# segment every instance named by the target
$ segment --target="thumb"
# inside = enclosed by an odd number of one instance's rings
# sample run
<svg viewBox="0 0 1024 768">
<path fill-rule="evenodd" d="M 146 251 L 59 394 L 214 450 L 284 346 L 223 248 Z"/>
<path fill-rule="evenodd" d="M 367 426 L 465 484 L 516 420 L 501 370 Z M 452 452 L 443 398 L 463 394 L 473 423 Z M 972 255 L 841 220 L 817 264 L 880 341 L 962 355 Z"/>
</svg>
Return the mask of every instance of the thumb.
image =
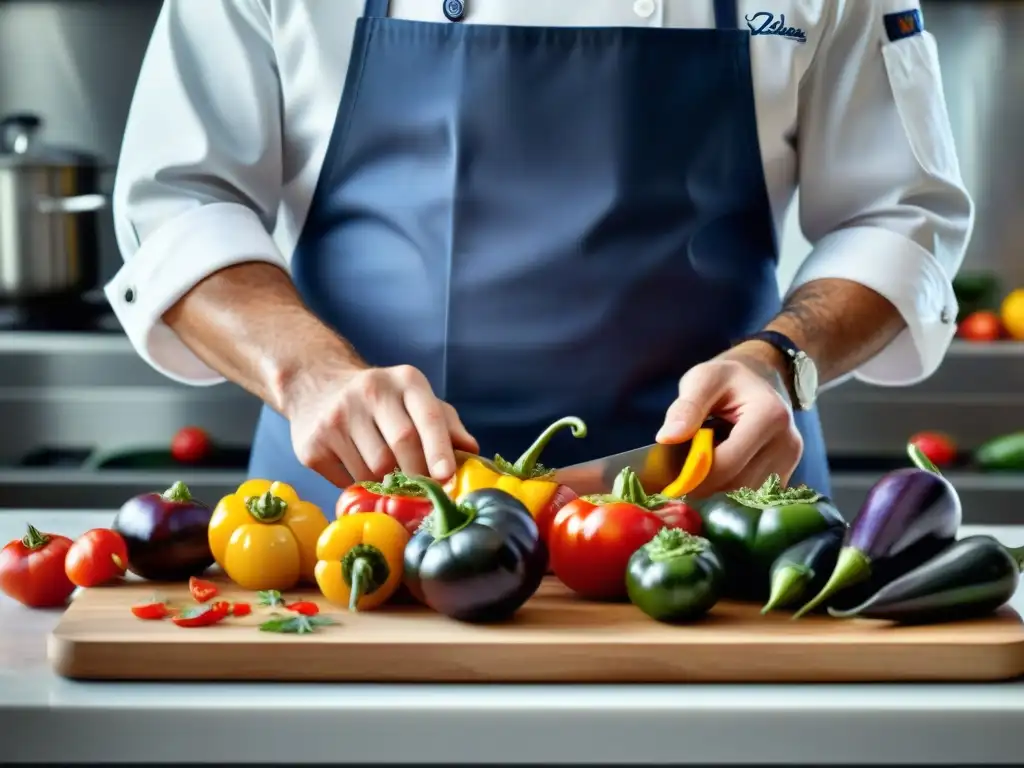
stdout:
<svg viewBox="0 0 1024 768">
<path fill-rule="evenodd" d="M 702 364 L 691 369 L 680 379 L 678 396 L 667 411 L 663 425 L 655 437 L 658 443 L 679 443 L 691 439 L 712 412 L 724 393 L 727 386 L 727 381 L 720 367 L 707 364 Z"/>
<path fill-rule="evenodd" d="M 475 454 L 479 452 L 479 446 L 476 440 L 468 431 L 462 422 L 454 408 L 450 405 L 444 402 L 444 409 L 445 417 L 450 437 L 454 448 L 471 453 Z"/>
</svg>

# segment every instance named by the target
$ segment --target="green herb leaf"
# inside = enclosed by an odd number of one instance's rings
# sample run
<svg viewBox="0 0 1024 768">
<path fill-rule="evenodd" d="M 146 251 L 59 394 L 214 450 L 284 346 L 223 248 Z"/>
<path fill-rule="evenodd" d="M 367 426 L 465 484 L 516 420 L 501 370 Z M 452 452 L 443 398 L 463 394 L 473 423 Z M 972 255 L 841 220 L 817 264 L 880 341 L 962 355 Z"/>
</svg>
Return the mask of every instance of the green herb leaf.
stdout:
<svg viewBox="0 0 1024 768">
<path fill-rule="evenodd" d="M 257 593 L 258 600 L 260 605 L 273 607 L 281 605 L 284 605 L 285 601 L 280 591 L 276 590 L 264 590 Z"/>
<path fill-rule="evenodd" d="M 310 616 L 298 615 L 290 617 L 273 614 L 271 618 L 259 625 L 259 631 L 294 634 L 306 634 L 314 632 L 317 627 L 336 625 L 338 622 L 327 616 L 320 615 Z"/>
</svg>

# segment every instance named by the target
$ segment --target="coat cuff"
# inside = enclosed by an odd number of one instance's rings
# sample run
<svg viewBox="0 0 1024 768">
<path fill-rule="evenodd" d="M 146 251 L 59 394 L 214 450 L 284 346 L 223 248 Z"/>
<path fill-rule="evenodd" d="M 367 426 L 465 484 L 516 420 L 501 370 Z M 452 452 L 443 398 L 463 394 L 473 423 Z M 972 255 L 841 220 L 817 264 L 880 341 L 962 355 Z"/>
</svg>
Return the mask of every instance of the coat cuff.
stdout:
<svg viewBox="0 0 1024 768">
<path fill-rule="evenodd" d="M 241 205 L 230 203 L 214 203 L 191 210 L 164 224 L 148 236 L 104 289 L 107 298 L 133 346 L 141 357 L 156 370 L 173 380 L 190 385 L 207 386 L 223 382 L 225 378 L 201 361 L 162 320 L 163 314 L 203 279 L 224 268 L 246 262 L 267 262 L 288 270 L 287 263 L 256 213 Z"/>
<path fill-rule="evenodd" d="M 882 386 L 909 386 L 925 380 L 935 372 L 941 363 L 955 334 L 958 307 L 951 281 L 933 254 L 902 235 L 877 227 L 851 227 L 831 233 L 821 239 L 797 273 L 788 295 L 804 284 L 821 279 L 846 279 L 870 288 L 891 302 L 903 317 L 906 327 L 887 347 L 852 373 L 854 377 L 867 383 Z"/>
</svg>

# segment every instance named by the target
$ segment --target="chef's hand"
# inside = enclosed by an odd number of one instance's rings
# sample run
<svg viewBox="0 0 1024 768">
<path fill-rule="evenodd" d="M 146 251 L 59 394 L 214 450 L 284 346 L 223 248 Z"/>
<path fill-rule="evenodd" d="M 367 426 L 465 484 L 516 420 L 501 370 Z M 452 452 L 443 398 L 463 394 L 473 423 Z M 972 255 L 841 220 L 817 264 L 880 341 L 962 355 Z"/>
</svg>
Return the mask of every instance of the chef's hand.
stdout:
<svg viewBox="0 0 1024 768">
<path fill-rule="evenodd" d="M 453 407 L 437 398 L 425 376 L 414 367 L 403 365 L 387 368 L 370 367 L 341 375 L 314 368 L 305 372 L 299 392 L 290 398 L 293 406 L 288 408 L 293 446 L 300 461 L 339 487 L 345 487 L 353 481 L 379 480 L 398 466 L 405 474 L 430 476 L 440 482 L 449 479 L 457 468 L 453 448 L 475 453 L 479 450 L 476 442 L 463 425 Z"/>
<path fill-rule="evenodd" d="M 743 487 L 759 487 L 770 474 L 777 473 L 786 484 L 799 463 L 803 450 L 803 441 L 795 426 L 789 394 L 780 374 L 782 364 L 782 356 L 766 345 L 754 341 L 750 346 L 743 345 L 690 369 L 680 380 L 678 397 L 668 409 L 664 424 L 657 436 L 657 442 L 676 443 L 690 439 L 710 415 L 721 417 L 734 425 L 728 438 L 715 448 L 711 472 L 693 494 L 699 497 Z"/>
</svg>

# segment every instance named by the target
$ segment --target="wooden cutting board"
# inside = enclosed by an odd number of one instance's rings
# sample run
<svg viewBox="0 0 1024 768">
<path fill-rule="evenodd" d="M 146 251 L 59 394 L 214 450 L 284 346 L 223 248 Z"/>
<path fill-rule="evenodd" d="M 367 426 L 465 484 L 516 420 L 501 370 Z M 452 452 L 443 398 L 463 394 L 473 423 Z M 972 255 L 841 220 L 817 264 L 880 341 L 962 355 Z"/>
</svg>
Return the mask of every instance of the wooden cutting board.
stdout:
<svg viewBox="0 0 1024 768">
<path fill-rule="evenodd" d="M 155 591 L 173 601 L 188 601 L 187 586 L 129 583 L 80 591 L 49 639 L 49 656 L 57 674 L 76 679 L 257 681 L 436 682 L 785 682 L 986 681 L 1024 676 L 1024 622 L 1009 608 L 990 618 L 965 623 L 905 628 L 879 622 L 811 617 L 792 622 L 785 613 L 762 618 L 756 606 L 720 603 L 706 620 L 689 626 L 669 626 L 653 621 L 629 604 L 596 604 L 577 599 L 551 579 L 511 622 L 497 626 L 466 626 L 414 605 L 385 607 L 373 613 L 356 614 L 328 605 L 318 593 L 296 591 L 285 598 L 314 600 L 339 623 L 305 635 L 272 634 L 256 630 L 272 609 L 257 607 L 250 617 L 229 619 L 211 628 L 183 629 L 168 621 L 142 621 L 131 615 L 130 606 L 150 600 Z M 221 580 L 223 597 L 253 601 L 254 597 Z"/>
</svg>

